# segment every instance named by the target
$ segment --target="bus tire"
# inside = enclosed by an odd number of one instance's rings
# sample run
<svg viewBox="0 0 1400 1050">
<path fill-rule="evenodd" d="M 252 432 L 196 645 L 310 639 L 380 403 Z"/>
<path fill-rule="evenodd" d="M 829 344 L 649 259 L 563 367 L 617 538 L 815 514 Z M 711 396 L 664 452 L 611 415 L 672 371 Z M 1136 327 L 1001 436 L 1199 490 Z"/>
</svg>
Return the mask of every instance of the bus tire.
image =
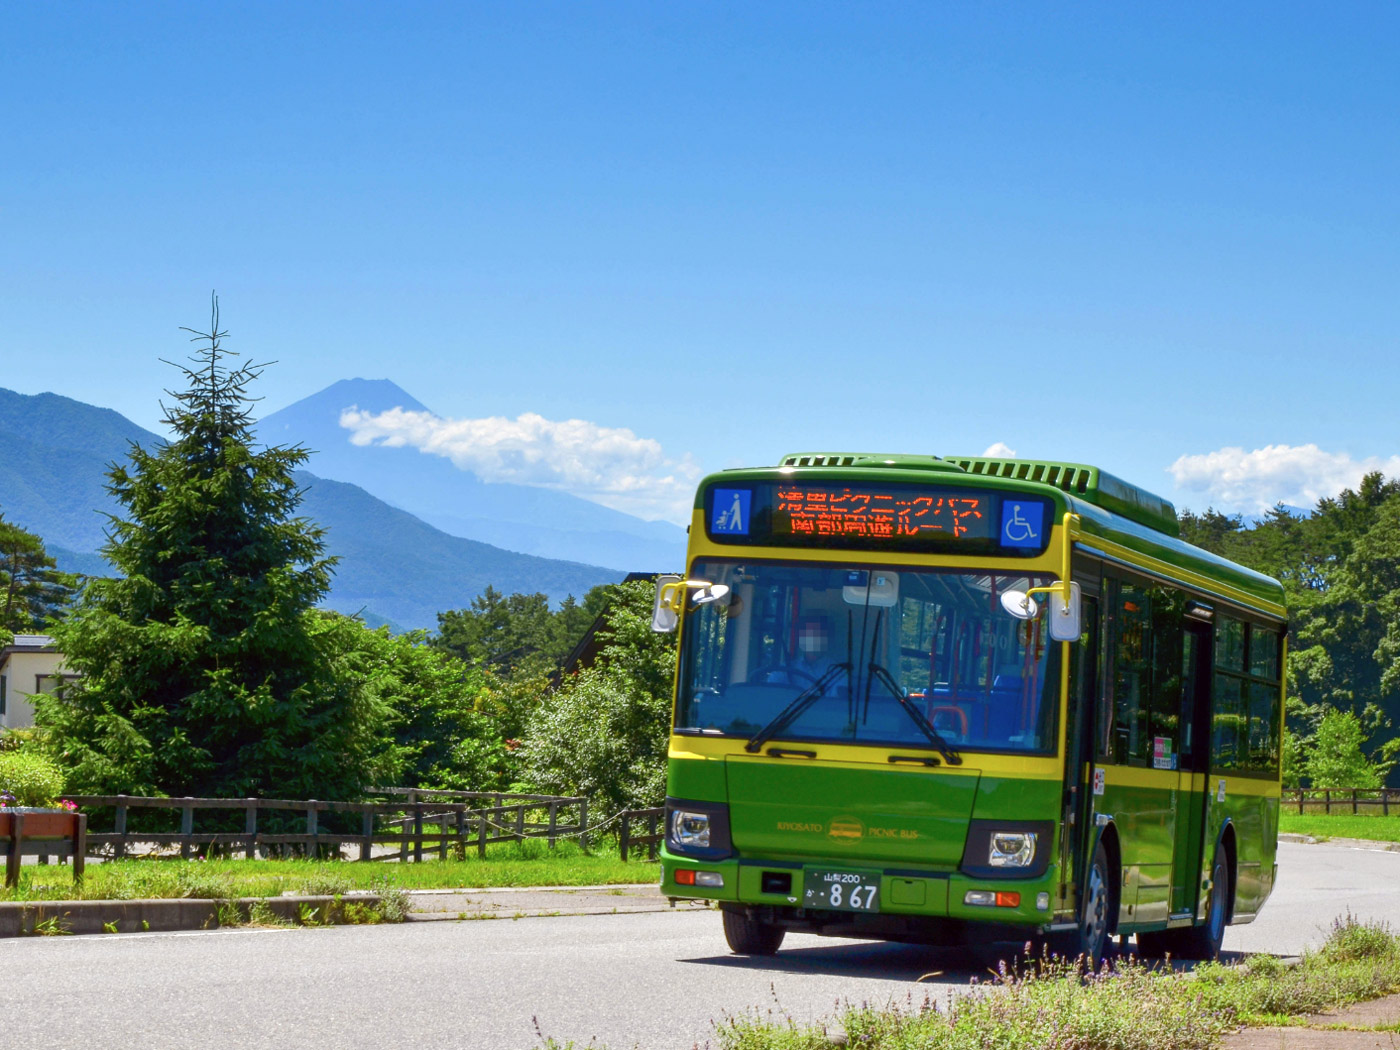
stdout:
<svg viewBox="0 0 1400 1050">
<path fill-rule="evenodd" d="M 724 908 L 722 912 L 723 927 L 727 943 L 733 952 L 740 955 L 769 956 L 777 952 L 785 936 L 785 929 L 775 923 L 760 920 L 745 910 Z"/>
<path fill-rule="evenodd" d="M 1096 846 L 1087 874 L 1081 907 L 1075 930 L 1064 942 L 1064 954 L 1071 959 L 1077 959 L 1086 970 L 1097 973 L 1109 943 L 1109 932 L 1113 924 L 1113 911 L 1115 882 L 1111 879 L 1107 853 L 1101 841 Z"/>
<path fill-rule="evenodd" d="M 1232 882 L 1226 856 L 1223 852 L 1217 851 L 1212 865 L 1210 894 L 1206 909 L 1206 920 L 1202 925 L 1138 934 L 1139 955 L 1156 959 L 1167 955 L 1186 961 L 1202 961 L 1215 959 L 1220 952 L 1226 920 L 1230 910 L 1230 898 Z"/>
</svg>

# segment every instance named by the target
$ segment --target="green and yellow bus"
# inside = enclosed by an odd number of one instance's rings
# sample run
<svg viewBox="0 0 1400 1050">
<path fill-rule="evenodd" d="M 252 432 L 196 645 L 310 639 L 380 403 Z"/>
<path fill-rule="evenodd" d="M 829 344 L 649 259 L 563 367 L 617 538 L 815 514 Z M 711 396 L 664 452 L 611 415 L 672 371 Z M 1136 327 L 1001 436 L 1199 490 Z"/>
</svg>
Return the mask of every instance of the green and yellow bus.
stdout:
<svg viewBox="0 0 1400 1050">
<path fill-rule="evenodd" d="M 653 627 L 680 632 L 673 728 L 670 736 L 662 888 L 669 897 L 717 901 L 729 945 L 738 954 L 771 954 L 789 929 L 828 935 L 945 944 L 1041 940 L 1098 965 L 1110 937 L 1136 935 L 1139 953 L 1204 959 L 1218 953 L 1226 924 L 1251 922 L 1275 885 L 1286 621 L 1281 584 L 1181 541 L 1172 504 L 1092 466 L 1011 459 L 798 453 L 773 468 L 729 470 L 702 480 L 694 507 L 685 575 L 660 578 Z"/>
</svg>

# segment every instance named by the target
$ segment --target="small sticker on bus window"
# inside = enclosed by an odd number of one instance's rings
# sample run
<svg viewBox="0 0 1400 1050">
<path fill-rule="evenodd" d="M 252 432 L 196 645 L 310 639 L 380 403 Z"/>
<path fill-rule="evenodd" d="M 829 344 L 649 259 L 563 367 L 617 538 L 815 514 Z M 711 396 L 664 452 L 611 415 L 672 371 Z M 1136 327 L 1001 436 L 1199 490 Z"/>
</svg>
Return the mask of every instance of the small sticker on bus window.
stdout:
<svg viewBox="0 0 1400 1050">
<path fill-rule="evenodd" d="M 1220 779 L 1217 786 L 1216 799 L 1217 802 L 1223 802 L 1226 797 L 1226 780 Z"/>
<path fill-rule="evenodd" d="M 1173 751 L 1171 738 L 1161 737 L 1155 737 L 1153 749 L 1153 766 L 1157 769 L 1171 770 L 1176 768 L 1176 757 Z"/>
<path fill-rule="evenodd" d="M 1102 795 L 1105 793 L 1106 781 L 1106 770 L 1102 768 L 1095 768 L 1093 775 L 1092 786 L 1092 793 L 1095 795 Z"/>
</svg>

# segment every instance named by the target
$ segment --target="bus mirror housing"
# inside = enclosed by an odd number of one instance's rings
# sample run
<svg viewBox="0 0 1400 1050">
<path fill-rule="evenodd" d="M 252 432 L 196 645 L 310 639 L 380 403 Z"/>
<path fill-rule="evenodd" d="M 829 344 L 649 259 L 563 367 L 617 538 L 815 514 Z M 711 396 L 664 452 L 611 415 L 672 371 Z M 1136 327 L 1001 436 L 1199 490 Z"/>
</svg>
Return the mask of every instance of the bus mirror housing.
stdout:
<svg viewBox="0 0 1400 1050">
<path fill-rule="evenodd" d="M 1068 587 L 1068 598 L 1064 593 L 1063 587 L 1051 590 L 1049 596 L 1048 623 L 1050 636 L 1053 641 L 1077 642 L 1081 635 L 1081 590 L 1079 584 L 1071 582 Z"/>
<path fill-rule="evenodd" d="M 1017 590 L 1007 590 L 1000 595 L 1000 602 L 1004 611 L 1015 618 L 1023 620 L 1033 620 L 1040 614 L 1040 606 L 1025 592 Z"/>
<path fill-rule="evenodd" d="M 682 576 L 674 574 L 662 574 L 657 577 L 652 622 L 652 631 L 659 633 L 673 633 L 678 629 L 680 609 L 676 600 L 677 596 L 683 601 L 684 589 L 681 585 Z"/>
</svg>

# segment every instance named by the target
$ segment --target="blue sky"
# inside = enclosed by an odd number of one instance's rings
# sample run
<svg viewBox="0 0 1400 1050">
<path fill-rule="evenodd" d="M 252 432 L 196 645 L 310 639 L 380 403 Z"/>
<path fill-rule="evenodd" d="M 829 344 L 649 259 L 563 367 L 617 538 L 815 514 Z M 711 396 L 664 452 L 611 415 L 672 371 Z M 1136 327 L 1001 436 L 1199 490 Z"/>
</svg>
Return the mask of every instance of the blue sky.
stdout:
<svg viewBox="0 0 1400 1050">
<path fill-rule="evenodd" d="M 1400 475 L 1395 404 L 1400 378 L 1400 8 L 1383 4 L 1316 5 L 708 4 L 240 4 L 9 4 L 0 10 L 0 385 L 106 404 L 151 427 L 186 325 L 199 326 L 217 287 L 234 349 L 277 362 L 260 385 L 270 411 L 348 376 L 390 377 L 444 418 L 362 420 L 362 440 L 406 440 L 488 476 L 567 488 L 648 516 L 671 515 L 697 471 L 765 462 L 799 448 L 973 454 L 999 443 L 1023 456 L 1093 462 L 1191 507 L 1306 503 L 1377 467 Z"/>
</svg>

